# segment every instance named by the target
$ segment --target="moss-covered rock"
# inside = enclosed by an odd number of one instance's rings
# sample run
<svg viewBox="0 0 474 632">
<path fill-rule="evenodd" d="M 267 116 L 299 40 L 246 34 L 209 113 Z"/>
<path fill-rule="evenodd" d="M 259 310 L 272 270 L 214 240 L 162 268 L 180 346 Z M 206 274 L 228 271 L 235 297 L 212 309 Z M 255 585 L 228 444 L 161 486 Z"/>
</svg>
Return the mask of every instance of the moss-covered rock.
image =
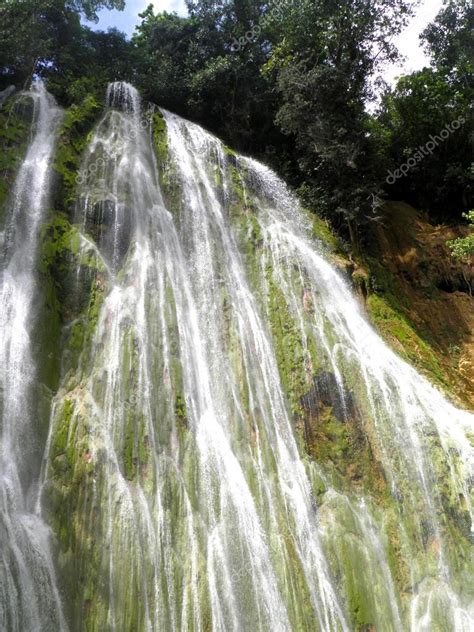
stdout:
<svg viewBox="0 0 474 632">
<path fill-rule="evenodd" d="M 444 390 L 447 395 L 463 406 L 474 406 L 473 393 L 474 366 L 472 360 L 474 345 L 474 298 L 469 296 L 468 287 L 463 280 L 464 271 L 461 264 L 451 257 L 446 241 L 460 234 L 461 229 L 450 226 L 434 226 L 419 212 L 402 202 L 387 202 L 383 208 L 383 221 L 373 229 L 358 262 L 360 266 L 370 276 L 366 291 L 368 310 L 373 322 L 391 346 L 408 361 Z"/>
<path fill-rule="evenodd" d="M 163 115 L 159 110 L 153 113 L 153 139 L 158 165 L 159 169 L 166 166 L 169 160 L 168 141 L 166 123 Z"/>
<path fill-rule="evenodd" d="M 47 343 L 47 347 L 54 361 L 54 373 L 56 382 L 59 376 L 59 361 L 61 360 L 63 372 L 78 367 L 80 357 L 89 353 L 107 283 L 107 275 L 105 266 L 95 246 L 82 235 L 77 226 L 71 224 L 65 214 L 57 212 L 42 229 L 40 261 L 40 280 L 44 305 L 44 315 L 41 321 L 42 336 Z M 57 351 L 60 346 L 64 349 L 62 359 Z M 49 366 L 46 361 L 42 367 Z"/>
<path fill-rule="evenodd" d="M 54 409 L 48 485 L 45 495 L 44 509 L 60 545 L 58 561 L 58 570 L 63 589 L 63 594 L 68 595 L 67 604 L 69 621 L 74 622 L 73 630 L 91 630 L 90 624 L 101 609 L 107 609 L 107 587 L 104 583 L 105 577 L 101 571 L 101 555 L 95 544 L 105 538 L 98 517 L 101 510 L 92 492 L 93 481 L 101 471 L 100 454 L 92 452 L 85 407 L 80 405 L 81 395 L 79 390 L 60 398 Z M 80 599 L 73 599 L 72 595 L 78 595 Z M 102 611 L 101 616 L 107 614 Z"/>
<path fill-rule="evenodd" d="M 447 388 L 448 384 L 442 371 L 439 361 L 427 342 L 421 339 L 413 328 L 404 314 L 392 308 L 388 300 L 376 294 L 371 294 L 367 300 L 367 307 L 370 318 L 384 339 L 405 359 L 417 368 L 429 376 L 442 386 Z"/>
<path fill-rule="evenodd" d="M 59 210 L 67 210 L 71 217 L 75 200 L 75 192 L 78 180 L 82 154 L 90 138 L 90 134 L 102 111 L 103 107 L 93 95 L 89 95 L 79 104 L 73 104 L 66 112 L 60 130 L 54 165 L 54 169 L 58 175 L 58 183 L 54 199 L 55 208 Z"/>
</svg>

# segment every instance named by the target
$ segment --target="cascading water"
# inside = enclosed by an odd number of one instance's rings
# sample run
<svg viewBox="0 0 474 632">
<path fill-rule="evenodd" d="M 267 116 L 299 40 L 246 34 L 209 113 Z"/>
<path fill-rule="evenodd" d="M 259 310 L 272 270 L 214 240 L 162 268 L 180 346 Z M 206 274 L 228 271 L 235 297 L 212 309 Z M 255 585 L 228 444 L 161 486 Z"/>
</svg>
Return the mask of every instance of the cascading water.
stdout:
<svg viewBox="0 0 474 632">
<path fill-rule="evenodd" d="M 63 331 L 61 384 L 54 398 L 41 478 L 41 507 L 58 541 L 57 569 L 64 591 L 64 607 L 72 630 L 274 631 L 285 630 L 469 631 L 474 624 L 468 557 L 472 510 L 468 486 L 473 477 L 472 416 L 451 406 L 429 383 L 388 349 L 364 320 L 357 303 L 320 244 L 311 239 L 311 223 L 281 181 L 263 165 L 236 155 L 199 127 L 167 112 L 143 111 L 138 93 L 126 83 L 109 86 L 106 109 L 83 155 L 68 256 L 62 262 L 69 301 Z M 46 132 L 35 150 L 42 126 L 38 131 L 16 180 L 19 191 L 27 164 L 45 191 L 55 135 Z M 48 610 L 56 624 L 39 619 L 10 629 L 55 630 L 63 626 L 44 525 L 40 560 L 47 562 Z M 34 285 L 34 252 L 45 204 L 35 196 L 38 218 L 30 235 L 29 256 L 18 257 Z M 13 598 L 2 579 L 1 612 L 15 612 L 34 588 L 23 583 Z M 20 470 L 26 454 L 6 434 L 3 428 L 2 451 Z M 32 545 L 6 529 L 7 546 L 19 556 Z M 35 306 L 29 298 L 22 313 L 30 321 Z M 23 390 L 36 378 L 32 377 L 17 376 Z M 2 505 L 2 514 L 11 524 L 12 508 Z M 43 161 L 31 162 L 41 143 Z M 50 130 L 58 114 L 50 103 Z M 12 251 L 28 247 L 21 239 Z"/>
<path fill-rule="evenodd" d="M 19 170 L 7 213 L 0 273 L 0 373 L 1 397 L 0 459 L 0 629 L 11 631 L 65 629 L 49 542 L 49 530 L 42 520 L 35 500 L 43 446 L 39 445 L 40 432 L 37 394 L 35 390 L 36 368 L 33 356 L 33 334 L 37 314 L 38 292 L 36 271 L 41 227 L 44 220 L 50 193 L 51 165 L 57 130 L 62 114 L 41 83 L 37 83 L 22 97 L 33 102 L 32 138 L 28 150 Z"/>
</svg>

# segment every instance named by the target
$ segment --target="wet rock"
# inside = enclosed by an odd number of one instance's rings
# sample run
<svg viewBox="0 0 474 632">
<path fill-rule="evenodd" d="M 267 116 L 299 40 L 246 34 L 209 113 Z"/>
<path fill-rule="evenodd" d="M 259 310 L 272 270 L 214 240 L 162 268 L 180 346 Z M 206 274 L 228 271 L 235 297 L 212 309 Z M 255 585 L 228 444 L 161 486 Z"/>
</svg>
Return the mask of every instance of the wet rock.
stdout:
<svg viewBox="0 0 474 632">
<path fill-rule="evenodd" d="M 324 370 L 313 378 L 313 387 L 301 399 L 301 403 L 304 410 L 308 412 L 311 416 L 319 416 L 319 409 L 321 404 L 326 407 L 332 407 L 332 413 L 335 418 L 340 421 L 344 421 L 353 414 L 354 406 L 353 398 L 350 392 L 341 389 L 334 374 Z"/>
</svg>

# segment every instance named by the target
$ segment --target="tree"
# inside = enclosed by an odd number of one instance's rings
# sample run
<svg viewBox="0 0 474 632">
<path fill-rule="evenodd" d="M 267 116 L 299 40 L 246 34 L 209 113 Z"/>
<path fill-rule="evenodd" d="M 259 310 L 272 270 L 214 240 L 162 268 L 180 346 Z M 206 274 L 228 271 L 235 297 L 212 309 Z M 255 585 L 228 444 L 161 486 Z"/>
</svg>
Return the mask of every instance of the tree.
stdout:
<svg viewBox="0 0 474 632">
<path fill-rule="evenodd" d="M 81 28 L 80 21 L 81 14 L 90 20 L 97 20 L 96 12 L 102 8 L 115 8 L 120 10 L 124 8 L 124 0 L 13 0 L 0 8 L 0 87 L 13 83 L 18 86 L 22 86 L 35 74 L 41 74 L 48 69 L 54 68 L 70 41 L 76 39 Z"/>
<path fill-rule="evenodd" d="M 258 25 L 261 3 L 239 0 L 224 2 L 207 1 L 188 2 L 189 16 L 185 18 L 169 13 L 154 14 L 151 4 L 142 15 L 142 20 L 133 39 L 142 60 L 139 83 L 147 98 L 201 123 L 239 149 L 258 153 L 260 147 L 265 144 L 264 137 L 274 129 L 273 117 L 276 110 L 275 99 L 266 80 L 262 77 L 260 70 L 267 58 L 258 37 L 245 39 L 246 45 L 240 50 L 234 50 L 233 42 Z"/>
<path fill-rule="evenodd" d="M 180 113 L 187 113 L 187 104 L 189 97 L 188 81 L 190 49 L 197 32 L 197 26 L 194 20 L 181 17 L 174 13 L 165 12 L 155 15 L 153 6 L 149 5 L 145 11 L 139 15 L 143 21 L 137 27 L 132 39 L 134 45 L 138 52 L 138 83 L 145 97 L 173 111 Z"/>
<path fill-rule="evenodd" d="M 382 177 L 380 151 L 372 140 L 370 122 L 364 105 L 372 96 L 370 77 L 382 62 L 395 59 L 397 53 L 390 40 L 402 27 L 415 3 L 405 0 L 345 0 L 337 3 L 327 0 L 270 3 L 253 0 L 188 0 L 189 18 L 166 14 L 155 15 L 151 6 L 145 12 L 134 41 L 144 61 L 141 83 L 148 97 L 203 124 L 238 148 L 260 155 L 272 147 L 271 159 L 282 175 L 300 189 L 309 205 L 322 211 L 336 224 L 343 224 L 356 241 L 356 226 L 376 217 L 378 210 L 373 203 Z"/>
<path fill-rule="evenodd" d="M 353 242 L 357 242 L 357 226 L 361 226 L 377 216 L 378 210 L 373 202 L 380 190 L 380 165 L 377 148 L 372 142 L 366 104 L 374 96 L 370 79 L 382 64 L 397 58 L 397 51 L 391 43 L 392 38 L 401 31 L 415 4 L 402 0 L 346 0 L 336 3 L 329 0 L 303 0 L 297 3 L 282 3 L 280 12 L 275 17 L 269 13 L 265 19 L 273 40 L 272 53 L 264 71 L 274 78 L 280 97 L 280 106 L 276 121 L 283 131 L 294 138 L 298 151 L 298 163 L 303 179 L 303 190 L 308 203 L 317 207 L 335 223 L 346 226 Z"/>
<path fill-rule="evenodd" d="M 472 179 L 470 169 L 472 150 L 469 135 L 469 122 L 471 118 L 471 104 L 474 96 L 470 80 L 473 65 L 467 44 L 472 40 L 470 25 L 474 14 L 469 2 L 462 0 L 458 2 L 449 1 L 421 36 L 430 55 L 434 65 L 401 78 L 395 89 L 386 93 L 378 119 L 378 138 L 386 145 L 390 166 L 389 172 L 393 173 L 411 162 L 412 166 L 403 177 L 390 178 L 386 189 L 389 196 L 408 201 L 417 207 L 427 210 L 434 219 L 444 221 L 452 219 L 458 221 L 461 213 L 472 207 Z M 418 160 L 421 151 L 424 157 Z"/>
<path fill-rule="evenodd" d="M 50 65 L 42 71 L 42 76 L 47 79 L 48 88 L 63 105 L 68 105 L 82 101 L 88 94 L 92 94 L 101 99 L 109 82 L 119 80 L 134 82 L 136 78 L 136 68 L 138 64 L 136 52 L 126 35 L 115 29 L 110 29 L 106 32 L 100 31 L 94 31 L 78 24 L 79 27 L 69 39 L 56 57 L 54 65 Z"/>
<path fill-rule="evenodd" d="M 474 9 L 470 0 L 445 0 L 445 5 L 437 16 L 434 22 L 429 25 L 421 35 L 422 40 L 435 68 L 446 73 L 454 80 L 466 81 L 472 75 L 474 62 L 471 53 L 473 41 L 472 31 L 474 18 Z"/>
</svg>

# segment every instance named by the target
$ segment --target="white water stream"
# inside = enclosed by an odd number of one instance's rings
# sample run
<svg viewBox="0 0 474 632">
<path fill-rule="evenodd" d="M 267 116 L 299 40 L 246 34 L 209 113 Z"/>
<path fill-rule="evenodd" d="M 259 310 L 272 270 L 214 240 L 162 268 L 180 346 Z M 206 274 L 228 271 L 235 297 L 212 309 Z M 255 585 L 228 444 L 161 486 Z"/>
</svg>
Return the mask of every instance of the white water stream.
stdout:
<svg viewBox="0 0 474 632">
<path fill-rule="evenodd" d="M 41 83 L 37 83 L 21 98 L 32 103 L 32 129 L 29 147 L 18 172 L 7 213 L 0 273 L 0 381 L 1 397 L 0 454 L 0 629 L 12 632 L 30 630 L 65 629 L 49 541 L 49 529 L 42 520 L 36 502 L 36 492 L 41 462 L 41 451 L 39 421 L 39 405 L 35 391 L 36 368 L 33 356 L 34 341 L 32 335 L 37 315 L 38 290 L 37 283 L 37 265 L 40 230 L 46 214 L 52 174 L 51 166 L 58 126 L 63 114 Z"/>
<path fill-rule="evenodd" d="M 108 89 L 106 110 L 84 154 L 74 222 L 80 235 L 71 292 L 79 294 L 89 282 L 88 305 L 65 330 L 84 335 L 76 364 L 70 360 L 72 335 L 66 337 L 61 387 L 54 399 L 42 475 L 42 496 L 57 499 L 49 518 L 58 538 L 60 577 L 70 577 L 64 600 L 72 630 L 276 631 L 353 630 L 469 632 L 474 627 L 473 594 L 469 587 L 469 529 L 472 524 L 473 416 L 452 406 L 438 391 L 387 347 L 365 320 L 360 307 L 322 245 L 312 239 L 310 220 L 275 174 L 258 162 L 231 154 L 216 137 L 172 114 L 144 112 L 137 91 L 119 82 Z M 0 623 L 8 630 L 57 630 L 64 626 L 45 523 L 29 509 L 20 520 L 27 503 L 19 477 L 26 460 L 35 416 L 23 412 L 35 374 L 28 339 L 34 307 L 34 263 L 46 202 L 50 163 L 59 113 L 42 88 L 34 88 L 36 132 L 16 180 L 7 262 L 2 276 L 2 349 L 14 369 L 1 374 L 4 397 L 1 472 L 3 482 L 0 519 L 2 549 Z M 331 429 L 330 458 L 314 461 L 304 446 L 314 440 L 321 455 L 322 425 Z M 14 235 L 29 207 L 27 236 Z M 166 158 L 154 152 L 150 121 Z M 20 573 L 11 573 L 7 555 L 15 557 Z M 24 620 L 19 617 L 23 602 L 33 609 Z M 42 579 L 31 583 L 31 562 Z"/>
</svg>

